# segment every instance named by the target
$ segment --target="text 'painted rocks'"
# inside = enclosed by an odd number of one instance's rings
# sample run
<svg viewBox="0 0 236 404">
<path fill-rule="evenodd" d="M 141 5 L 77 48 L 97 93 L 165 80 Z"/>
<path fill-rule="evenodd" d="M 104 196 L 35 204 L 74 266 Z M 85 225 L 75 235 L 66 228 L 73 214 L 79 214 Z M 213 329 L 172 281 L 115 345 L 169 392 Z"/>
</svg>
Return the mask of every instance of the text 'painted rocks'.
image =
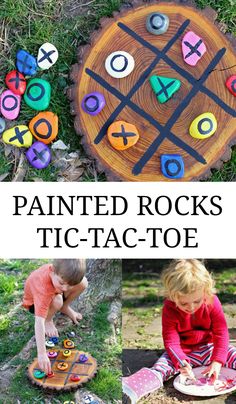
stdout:
<svg viewBox="0 0 236 404">
<path fill-rule="evenodd" d="M 19 95 L 23 95 L 25 91 L 26 87 L 26 81 L 23 75 L 24 74 L 22 74 L 16 70 L 13 70 L 6 75 L 5 81 L 8 88 L 15 94 Z"/>
<path fill-rule="evenodd" d="M 214 114 L 210 113 L 211 112 L 207 112 L 202 114 L 195 118 L 191 124 L 189 129 L 190 135 L 194 138 L 200 139 L 204 139 L 208 138 L 214 134 L 216 132 L 217 128 L 217 122 L 215 117 Z"/>
<path fill-rule="evenodd" d="M 146 24 L 147 31 L 151 33 L 151 34 L 158 35 L 164 34 L 167 30 L 169 26 L 169 19 L 167 15 L 156 12 L 151 14 L 147 17 Z"/>
<path fill-rule="evenodd" d="M 85 96 L 82 100 L 81 106 L 82 104 L 82 109 L 87 113 L 94 116 L 100 113 L 101 111 L 104 107 L 106 103 L 103 94 L 102 94 L 98 92 L 93 92 L 86 95 Z"/>
<path fill-rule="evenodd" d="M 182 51 L 184 60 L 187 64 L 191 66 L 195 66 L 202 57 L 206 51 L 206 47 L 202 39 L 192 31 L 189 31 L 184 37 L 182 41 Z"/>
<path fill-rule="evenodd" d="M 17 118 L 19 114 L 20 110 L 21 97 L 20 96 L 15 94 L 10 90 L 6 90 L 2 93 L 0 101 L 0 106 L 1 112 L 4 117 L 9 120 L 13 120 Z"/>
<path fill-rule="evenodd" d="M 160 103 L 164 103 L 168 101 L 173 95 L 174 93 L 178 91 L 181 86 L 181 84 L 180 80 L 173 78 L 169 78 L 161 76 L 157 76 L 155 75 L 150 77 L 150 83 L 153 90 L 157 98 Z"/>
<path fill-rule="evenodd" d="M 29 162 L 33 167 L 37 169 L 41 169 L 46 168 L 49 164 L 51 160 L 51 154 L 50 150 L 47 145 L 41 142 L 37 141 L 27 150 L 26 155 L 27 158 Z M 47 341 L 46 344 L 47 347 L 53 347 L 56 345 L 51 341 Z"/>
<path fill-rule="evenodd" d="M 28 53 L 28 52 L 24 50 L 20 50 L 17 52 L 16 59 L 16 64 L 17 70 L 21 73 L 25 75 L 32 76 L 36 74 L 37 68 L 37 63 L 36 58 Z"/>
<path fill-rule="evenodd" d="M 171 179 L 179 179 L 183 177 L 184 175 L 184 163 L 183 159 L 180 155 L 174 154 L 163 154 L 165 155 L 161 155 L 161 170 L 164 176 Z"/>
<path fill-rule="evenodd" d="M 50 102 L 51 92 L 51 86 L 49 82 L 43 79 L 36 78 L 30 80 L 27 86 L 26 91 L 24 95 L 24 99 L 28 106 L 35 110 L 40 111 L 46 110 L 48 107 Z"/>
<path fill-rule="evenodd" d="M 4 119 L 2 118 L 0 118 L 0 133 L 3 133 L 6 127 L 6 123 Z"/>
<path fill-rule="evenodd" d="M 125 150 L 135 145 L 137 142 L 139 138 L 139 134 L 135 125 L 122 121 L 117 121 L 110 125 L 110 126 L 107 133 L 108 139 L 111 145 L 117 150 Z"/>
<path fill-rule="evenodd" d="M 46 112 L 41 112 L 30 121 L 29 126 L 31 132 L 36 139 L 46 144 L 48 144 L 52 142 L 56 137 L 58 133 L 58 116 L 53 113 L 48 111 Z"/>
<path fill-rule="evenodd" d="M 44 43 L 39 49 L 37 59 L 37 63 L 39 67 L 43 70 L 49 69 L 49 68 L 55 64 L 58 58 L 58 53 L 57 49 L 53 44 L 49 43 Z"/>
<path fill-rule="evenodd" d="M 23 125 L 19 125 L 7 130 L 3 133 L 3 140 L 5 143 L 19 147 L 24 147 L 28 148 L 31 146 L 33 137 L 27 126 Z"/>
<path fill-rule="evenodd" d="M 226 86 L 231 93 L 236 97 L 236 75 L 233 75 L 229 77 L 226 81 Z"/>
<path fill-rule="evenodd" d="M 118 51 L 114 52 L 108 56 L 105 62 L 105 68 L 109 75 L 115 78 L 123 78 L 129 75 L 133 70 L 135 65 L 134 58 L 128 53 L 124 51 Z"/>
</svg>

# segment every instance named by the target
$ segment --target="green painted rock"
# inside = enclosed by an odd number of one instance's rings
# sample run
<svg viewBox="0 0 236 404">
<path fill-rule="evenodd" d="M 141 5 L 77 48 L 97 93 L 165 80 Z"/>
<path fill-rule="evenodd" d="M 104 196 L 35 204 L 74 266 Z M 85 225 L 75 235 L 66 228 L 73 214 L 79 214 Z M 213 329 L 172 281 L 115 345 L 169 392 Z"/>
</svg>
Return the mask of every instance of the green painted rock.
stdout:
<svg viewBox="0 0 236 404">
<path fill-rule="evenodd" d="M 26 91 L 24 95 L 24 99 L 27 105 L 33 109 L 38 111 L 42 111 L 47 109 L 49 105 L 50 101 L 51 93 L 51 87 L 50 83 L 43 79 L 37 78 L 35 78 L 30 80 L 27 86 Z"/>
<path fill-rule="evenodd" d="M 155 93 L 157 98 L 160 103 L 164 103 L 168 101 L 173 95 L 174 93 L 178 91 L 181 85 L 181 83 L 178 79 L 165 77 L 161 76 L 155 76 L 155 75 L 150 77 L 150 83 L 152 88 Z"/>
<path fill-rule="evenodd" d="M 33 137 L 28 127 L 24 125 L 18 125 L 8 130 L 6 130 L 3 134 L 3 140 L 5 143 L 19 147 L 24 147 L 28 148 L 32 145 L 32 141 Z"/>
</svg>

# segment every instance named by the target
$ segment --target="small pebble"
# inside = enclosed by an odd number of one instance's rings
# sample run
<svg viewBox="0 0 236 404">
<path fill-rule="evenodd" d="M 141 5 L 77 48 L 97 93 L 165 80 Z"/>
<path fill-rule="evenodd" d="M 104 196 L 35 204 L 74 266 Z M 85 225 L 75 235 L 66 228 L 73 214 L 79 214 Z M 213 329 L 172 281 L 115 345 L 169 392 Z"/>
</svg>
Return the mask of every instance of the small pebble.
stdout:
<svg viewBox="0 0 236 404">
<path fill-rule="evenodd" d="M 108 138 L 109 141 L 113 148 L 117 150 L 125 150 L 135 145 L 139 139 L 139 134 L 137 128 L 132 124 L 122 121 L 117 121 L 115 122 L 109 126 L 107 134 Z"/>
<path fill-rule="evenodd" d="M 182 50 L 183 58 L 186 63 L 191 66 L 195 66 L 199 61 L 202 57 L 206 51 L 206 47 L 202 39 L 192 31 L 188 31 L 190 32 L 186 33 L 182 40 Z"/>
<path fill-rule="evenodd" d="M 44 43 L 39 49 L 38 53 L 37 60 L 38 67 L 44 70 L 48 69 L 55 64 L 58 58 L 58 51 L 56 47 L 53 44 L 49 43 Z"/>
<path fill-rule="evenodd" d="M 151 34 L 158 35 L 164 34 L 168 29 L 169 25 L 169 19 L 167 15 L 156 12 L 151 14 L 147 17 L 146 24 L 147 31 L 151 33 Z"/>
<path fill-rule="evenodd" d="M 128 53 L 124 51 L 118 51 L 111 53 L 107 58 L 105 62 L 105 68 L 109 75 L 115 78 L 123 78 L 127 76 L 133 71 L 135 64 L 133 56 Z"/>
<path fill-rule="evenodd" d="M 6 127 L 6 123 L 4 119 L 0 117 L 0 133 L 3 133 Z"/>
<path fill-rule="evenodd" d="M 211 112 L 206 112 L 196 117 L 192 122 L 189 129 L 189 132 L 192 137 L 198 139 L 204 139 L 208 138 L 214 134 L 216 132 L 217 128 L 217 122 L 215 117 L 214 114 L 210 113 Z"/>
<path fill-rule="evenodd" d="M 28 53 L 28 52 L 24 50 L 20 50 L 17 52 L 16 59 L 16 64 L 17 70 L 21 73 L 25 75 L 32 76 L 36 74 L 37 68 L 37 63 L 36 58 Z"/>
</svg>

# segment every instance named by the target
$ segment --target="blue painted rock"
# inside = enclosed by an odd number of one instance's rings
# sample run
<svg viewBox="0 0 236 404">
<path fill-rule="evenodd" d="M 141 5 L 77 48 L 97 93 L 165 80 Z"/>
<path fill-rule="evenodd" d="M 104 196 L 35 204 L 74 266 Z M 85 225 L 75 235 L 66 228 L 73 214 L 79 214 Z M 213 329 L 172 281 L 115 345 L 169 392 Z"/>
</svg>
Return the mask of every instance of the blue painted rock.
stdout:
<svg viewBox="0 0 236 404">
<path fill-rule="evenodd" d="M 150 77 L 150 83 L 152 88 L 155 93 L 157 98 L 160 103 L 164 103 L 168 101 L 173 95 L 174 93 L 178 91 L 181 86 L 181 84 L 180 80 L 174 78 L 170 78 L 166 77 L 154 75 Z"/>
<path fill-rule="evenodd" d="M 47 111 L 43 112 L 41 112 L 30 121 L 29 126 L 31 132 L 36 139 L 46 144 L 48 144 L 52 142 L 56 137 L 58 133 L 58 119 L 57 115 L 51 112 Z"/>
<path fill-rule="evenodd" d="M 27 150 L 26 155 L 27 158 L 29 162 L 33 167 L 37 169 L 41 169 L 46 168 L 49 164 L 51 160 L 51 154 L 50 150 L 47 145 L 41 142 L 37 141 Z M 54 347 L 54 342 L 50 341 L 46 341 L 46 346 L 49 347 Z"/>
<path fill-rule="evenodd" d="M 3 140 L 5 143 L 19 147 L 24 147 L 28 148 L 31 146 L 33 137 L 27 126 L 23 125 L 19 125 L 7 130 L 3 133 Z"/>
<path fill-rule="evenodd" d="M 28 53 L 28 52 L 24 50 L 20 50 L 17 52 L 16 59 L 16 64 L 17 70 L 21 73 L 25 75 L 32 76 L 36 74 L 37 68 L 37 63 L 36 58 Z"/>
<path fill-rule="evenodd" d="M 168 30 L 169 24 L 169 19 L 167 15 L 156 12 L 149 15 L 148 16 L 146 22 L 146 27 L 148 32 L 155 35 L 160 35 L 164 33 Z"/>
<path fill-rule="evenodd" d="M 4 117 L 9 120 L 13 120 L 17 118 L 19 114 L 20 110 L 20 108 L 21 96 L 15 94 L 10 90 L 6 90 L 2 93 L 0 101 L 0 106 L 1 112 Z"/>
<path fill-rule="evenodd" d="M 51 337 L 50 340 L 51 341 L 55 344 L 58 344 L 59 340 L 59 338 L 55 336 L 53 337 Z"/>
<path fill-rule="evenodd" d="M 182 48 L 183 58 L 184 60 L 188 65 L 195 66 L 202 57 L 206 51 L 206 47 L 202 39 L 192 31 L 188 31 L 190 32 L 186 33 L 182 41 Z"/>
<path fill-rule="evenodd" d="M 80 354 L 79 358 L 79 362 L 82 363 L 84 363 L 88 361 L 88 356 L 84 354 Z"/>
<path fill-rule="evenodd" d="M 47 109 L 49 105 L 50 101 L 51 93 L 51 86 L 49 82 L 43 79 L 35 78 L 30 80 L 27 86 L 26 91 L 24 95 L 24 99 L 27 105 L 33 109 L 38 111 L 42 111 Z"/>
<path fill-rule="evenodd" d="M 229 77 L 226 81 L 226 86 L 231 93 L 232 94 L 236 97 L 236 75 L 233 75 Z"/>
<path fill-rule="evenodd" d="M 123 78 L 129 75 L 133 70 L 135 65 L 134 58 L 128 53 L 124 51 L 118 51 L 111 53 L 107 58 L 105 62 L 105 68 L 109 75 L 115 78 Z"/>
<path fill-rule="evenodd" d="M 44 70 L 48 69 L 55 64 L 58 58 L 58 51 L 56 47 L 53 44 L 49 43 L 44 43 L 39 49 L 38 53 L 37 60 L 38 67 Z"/>
<path fill-rule="evenodd" d="M 43 371 L 39 370 L 35 370 L 33 373 L 33 376 L 38 379 L 41 379 L 45 377 L 46 375 Z"/>
<path fill-rule="evenodd" d="M 206 112 L 196 117 L 191 124 L 189 130 L 190 135 L 194 138 L 199 139 L 204 139 L 208 138 L 214 134 L 216 132 L 217 128 L 217 122 L 215 117 L 214 114 L 210 113 L 211 112 Z"/>
<path fill-rule="evenodd" d="M 165 155 L 161 155 L 161 170 L 164 176 L 171 179 L 179 179 L 183 177 L 184 175 L 184 163 L 183 159 L 180 155 L 174 154 L 163 154 Z"/>
<path fill-rule="evenodd" d="M 2 118 L 0 118 L 0 133 L 3 133 L 5 129 L 6 125 L 6 123 L 4 119 Z"/>
<path fill-rule="evenodd" d="M 25 91 L 26 87 L 26 81 L 25 77 L 21 73 L 16 70 L 13 70 L 6 75 L 5 81 L 8 88 L 15 94 L 19 95 L 23 95 Z"/>
<path fill-rule="evenodd" d="M 98 92 L 93 92 L 86 95 L 85 96 L 82 100 L 81 106 L 82 104 L 82 109 L 87 113 L 94 116 L 100 113 L 101 111 L 104 107 L 106 103 L 103 94 L 102 94 Z"/>
</svg>

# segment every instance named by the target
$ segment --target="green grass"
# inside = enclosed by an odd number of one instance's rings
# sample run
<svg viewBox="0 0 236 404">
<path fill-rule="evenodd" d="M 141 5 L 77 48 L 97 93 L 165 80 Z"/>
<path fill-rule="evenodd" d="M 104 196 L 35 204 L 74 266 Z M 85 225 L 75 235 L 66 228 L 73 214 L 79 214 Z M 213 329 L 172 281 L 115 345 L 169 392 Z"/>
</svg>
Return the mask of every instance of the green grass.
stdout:
<svg viewBox="0 0 236 404">
<path fill-rule="evenodd" d="M 86 7 L 78 8 L 73 12 L 68 10 L 75 5 L 67 0 L 49 0 L 45 1 L 27 0 L 2 0 L 0 4 L 0 18 L 3 35 L 4 43 L 0 42 L 0 86 L 5 87 L 4 80 L 6 73 L 15 67 L 15 56 L 18 49 L 22 48 L 37 56 L 38 48 L 45 42 L 51 42 L 58 48 L 59 58 L 57 62 L 49 71 L 39 72 L 36 76 L 47 79 L 52 85 L 52 95 L 50 109 L 58 114 L 60 123 L 58 139 L 63 140 L 65 144 L 70 145 L 70 151 L 78 150 L 84 156 L 81 146 L 79 136 L 75 134 L 73 118 L 70 113 L 70 106 L 66 94 L 66 90 L 72 84 L 69 78 L 70 66 L 77 62 L 76 58 L 78 46 L 87 43 L 92 32 L 98 28 L 100 18 L 112 15 L 112 11 L 117 11 L 123 2 L 120 0 L 96 0 L 88 3 Z M 235 0 L 197 0 L 197 6 L 202 7 L 209 5 L 219 12 L 219 21 L 227 24 L 229 32 L 236 34 L 236 5 Z M 225 164 L 221 170 L 214 170 L 209 181 L 231 181 L 235 179 L 236 163 L 236 150 L 234 146 L 231 160 Z M 39 171 L 29 167 L 25 177 L 26 182 L 39 179 L 46 181 L 57 181 L 58 171 L 50 165 L 47 169 Z M 8 173 L 4 181 L 10 181 L 14 177 L 15 167 L 13 154 L 5 158 L 3 146 L 0 146 L 0 175 Z M 87 166 L 80 180 L 88 182 L 96 180 L 105 181 L 105 175 L 94 173 L 95 169 L 91 169 Z M 17 122 L 27 124 L 36 113 L 29 108 L 22 102 L 21 112 Z"/>
</svg>

